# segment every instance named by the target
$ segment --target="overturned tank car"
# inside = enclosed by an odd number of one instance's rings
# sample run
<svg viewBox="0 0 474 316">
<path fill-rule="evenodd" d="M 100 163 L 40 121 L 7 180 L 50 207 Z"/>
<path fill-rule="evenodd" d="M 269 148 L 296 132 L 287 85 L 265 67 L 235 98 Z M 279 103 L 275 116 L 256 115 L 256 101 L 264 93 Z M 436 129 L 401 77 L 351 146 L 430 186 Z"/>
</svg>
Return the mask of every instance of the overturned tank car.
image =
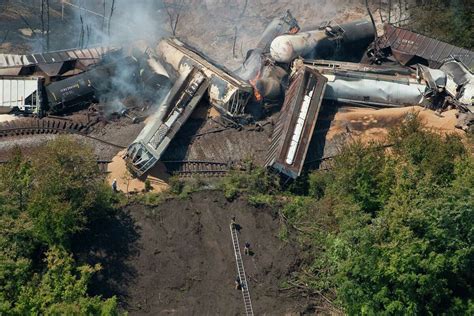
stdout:
<svg viewBox="0 0 474 316">
<path fill-rule="evenodd" d="M 416 69 L 397 66 L 393 67 L 370 65 L 322 60 L 303 60 L 303 64 L 319 72 L 328 79 L 326 91 L 324 95 L 324 99 L 348 104 L 381 107 L 397 107 L 419 105 L 433 109 L 441 109 L 451 105 L 461 108 L 467 108 L 472 104 L 472 85 L 469 78 L 473 76 L 468 72 L 463 72 L 462 65 L 458 63 L 452 64 L 448 63 L 441 69 L 432 69 L 422 65 L 417 65 Z M 457 85 L 452 77 L 456 71 Z"/>
<path fill-rule="evenodd" d="M 374 41 L 376 34 L 375 27 L 371 21 L 362 20 L 339 25 L 331 25 L 331 23 L 323 23 L 319 29 L 311 31 L 284 35 L 275 38 L 271 44 L 270 51 L 272 57 L 276 62 L 288 64 L 298 57 L 313 59 L 325 59 L 357 62 L 361 60 L 369 44 Z"/>
</svg>

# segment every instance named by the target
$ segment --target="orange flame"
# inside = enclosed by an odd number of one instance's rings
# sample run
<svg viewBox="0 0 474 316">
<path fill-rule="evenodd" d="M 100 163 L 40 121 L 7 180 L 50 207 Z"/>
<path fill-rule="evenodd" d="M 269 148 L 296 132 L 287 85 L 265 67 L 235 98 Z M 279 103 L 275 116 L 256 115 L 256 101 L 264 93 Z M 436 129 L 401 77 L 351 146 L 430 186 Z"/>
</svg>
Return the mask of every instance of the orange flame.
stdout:
<svg viewBox="0 0 474 316">
<path fill-rule="evenodd" d="M 250 80 L 249 81 L 249 82 L 253 88 L 254 92 L 254 95 L 257 101 L 262 101 L 263 99 L 263 97 L 258 89 L 256 85 L 258 79 L 260 79 L 261 72 L 259 70 L 255 78 Z"/>
<path fill-rule="evenodd" d="M 292 27 L 289 31 L 289 34 L 295 34 L 299 32 L 300 28 L 297 26 Z"/>
</svg>

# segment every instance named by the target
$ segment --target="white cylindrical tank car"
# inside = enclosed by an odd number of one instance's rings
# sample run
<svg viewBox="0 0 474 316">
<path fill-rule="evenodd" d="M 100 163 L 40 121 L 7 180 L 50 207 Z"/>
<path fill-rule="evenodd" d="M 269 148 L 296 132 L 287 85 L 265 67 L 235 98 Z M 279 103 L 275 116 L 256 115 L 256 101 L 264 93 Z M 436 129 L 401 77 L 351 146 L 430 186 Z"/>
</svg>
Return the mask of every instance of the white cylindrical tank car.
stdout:
<svg viewBox="0 0 474 316">
<path fill-rule="evenodd" d="M 373 24 L 369 21 L 362 20 L 345 24 L 334 26 L 328 26 L 322 29 L 294 34 L 283 35 L 274 39 L 271 45 L 270 50 L 271 55 L 274 60 L 281 63 L 290 63 L 298 57 L 302 57 L 314 59 L 356 60 L 361 58 L 365 50 L 375 37 L 375 30 Z"/>
</svg>

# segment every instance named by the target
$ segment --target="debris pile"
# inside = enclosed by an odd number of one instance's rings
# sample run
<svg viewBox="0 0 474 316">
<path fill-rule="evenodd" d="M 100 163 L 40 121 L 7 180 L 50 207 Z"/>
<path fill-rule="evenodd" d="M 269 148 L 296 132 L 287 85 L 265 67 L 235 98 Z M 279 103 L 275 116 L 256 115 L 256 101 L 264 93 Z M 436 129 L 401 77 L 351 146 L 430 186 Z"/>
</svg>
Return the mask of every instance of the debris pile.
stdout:
<svg viewBox="0 0 474 316">
<path fill-rule="evenodd" d="M 129 96 L 139 97 L 142 109 L 151 108 L 152 112 L 139 136 L 131 144 L 123 156 L 129 169 L 137 176 L 142 176 L 164 157 L 166 150 L 201 103 L 209 105 L 215 113 L 212 118 L 224 128 L 242 129 L 245 125 L 254 124 L 278 111 L 269 148 L 265 148 L 266 154 L 265 166 L 274 169 L 289 178 L 297 178 L 303 172 L 305 163 L 322 104 L 338 104 L 375 108 L 420 106 L 438 112 L 454 109 L 458 111 L 458 128 L 468 131 L 474 127 L 473 80 L 474 52 L 447 44 L 388 24 L 384 25 L 384 34 L 379 36 L 373 19 L 361 20 L 340 24 L 331 21 L 322 23 L 315 29 L 303 31 L 296 18 L 288 11 L 270 22 L 239 68 L 233 71 L 221 66 L 181 40 L 173 37 L 163 39 L 153 47 L 144 48 L 134 44 L 133 48 L 107 47 L 29 55 L 0 55 L 0 113 L 17 113 L 39 117 L 74 111 L 92 103 L 107 103 L 111 111 L 128 118 L 133 123 L 140 122 L 141 118 L 122 103 Z"/>
</svg>

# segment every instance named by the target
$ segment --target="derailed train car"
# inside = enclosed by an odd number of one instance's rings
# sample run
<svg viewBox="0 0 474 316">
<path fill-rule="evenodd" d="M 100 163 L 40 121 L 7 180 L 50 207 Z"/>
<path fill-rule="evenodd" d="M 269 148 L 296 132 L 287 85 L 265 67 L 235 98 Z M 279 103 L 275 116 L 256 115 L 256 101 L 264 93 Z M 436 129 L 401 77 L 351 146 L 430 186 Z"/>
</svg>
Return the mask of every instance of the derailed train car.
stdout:
<svg viewBox="0 0 474 316">
<path fill-rule="evenodd" d="M 40 113 L 44 99 L 44 78 L 40 77 L 25 77 L 9 76 L 1 77 L 0 75 L 0 114 L 17 113 L 21 113 L 33 115 L 37 115 Z"/>
<path fill-rule="evenodd" d="M 326 89 L 327 79 L 317 71 L 309 67 L 303 66 L 294 75 L 291 83 L 286 93 L 285 100 L 273 131 L 271 143 L 268 149 L 265 162 L 265 166 L 273 169 L 290 178 L 295 179 L 300 176 L 303 170 L 311 139 L 316 125 L 324 94 Z"/>
<path fill-rule="evenodd" d="M 302 64 L 317 71 L 328 79 L 326 91 L 324 95 L 325 100 L 357 105 L 381 107 L 396 107 L 418 105 L 433 109 L 442 109 L 450 105 L 466 110 L 472 105 L 473 86 L 471 82 L 473 76 L 461 63 L 454 61 L 447 62 L 439 69 L 432 69 L 422 65 L 417 65 L 415 69 L 397 66 L 391 67 L 322 60 L 304 60 Z"/>
<path fill-rule="evenodd" d="M 317 30 L 279 36 L 273 40 L 270 49 L 271 56 L 276 62 L 288 64 L 298 57 L 336 60 L 357 62 L 361 60 L 369 44 L 373 42 L 376 35 L 376 31 L 372 22 L 365 20 L 361 20 L 339 25 L 332 25 L 329 23 L 323 25 Z"/>
<path fill-rule="evenodd" d="M 226 117 L 237 120 L 246 117 L 246 107 L 253 93 L 252 86 L 243 80 L 231 74 L 231 72 L 225 68 L 217 65 L 188 45 L 175 38 L 161 40 L 156 49 L 156 53 L 160 58 L 169 73 L 175 73 L 175 77 L 179 77 L 182 74 L 188 73 L 194 66 L 199 69 L 210 79 L 210 85 L 208 91 L 210 104 Z"/>
<path fill-rule="evenodd" d="M 136 139 L 128 148 L 125 156 L 125 160 L 130 171 L 137 176 L 141 176 L 154 166 L 159 160 L 172 140 L 186 122 L 205 94 L 209 86 L 209 80 L 205 74 L 195 66 L 188 73 L 183 75 L 177 79 L 174 85 L 160 105 L 157 112 L 150 118 L 147 124 Z"/>
<path fill-rule="evenodd" d="M 68 110 L 75 109 L 91 102 L 98 101 L 100 91 L 106 91 L 108 88 L 108 81 L 104 78 L 108 78 L 112 75 L 113 69 L 117 65 L 105 65 L 103 66 L 99 66 L 75 76 L 59 81 L 52 83 L 45 88 L 47 97 L 47 103 L 45 110 L 50 113 L 59 113 Z"/>
</svg>

